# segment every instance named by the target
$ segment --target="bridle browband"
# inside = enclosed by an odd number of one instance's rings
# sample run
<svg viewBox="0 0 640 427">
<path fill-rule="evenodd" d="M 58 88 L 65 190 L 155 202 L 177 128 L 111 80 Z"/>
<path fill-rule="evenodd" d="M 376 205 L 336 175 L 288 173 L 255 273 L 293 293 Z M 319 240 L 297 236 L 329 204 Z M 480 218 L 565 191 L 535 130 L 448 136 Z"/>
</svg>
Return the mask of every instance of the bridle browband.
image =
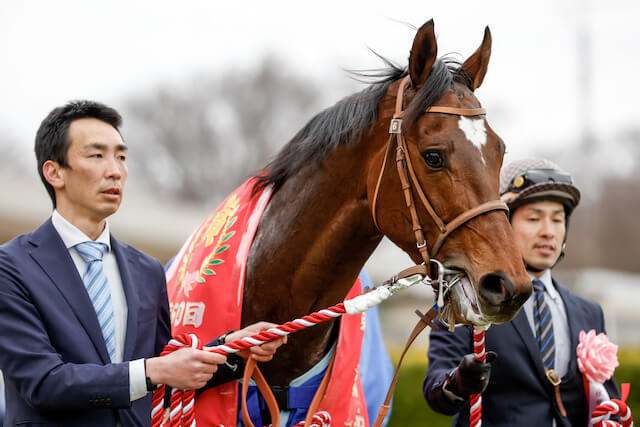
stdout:
<svg viewBox="0 0 640 427">
<path fill-rule="evenodd" d="M 391 121 L 389 130 L 390 136 L 389 141 L 376 186 L 372 204 L 372 214 L 375 226 L 380 229 L 377 220 L 377 199 L 386 166 L 386 162 L 392 148 L 395 134 L 397 143 L 396 150 L 396 163 L 404 194 L 407 207 L 411 215 L 416 241 L 416 245 L 427 267 L 430 263 L 431 256 L 435 256 L 443 245 L 446 238 L 455 230 L 467 222 L 476 217 L 495 210 L 509 211 L 507 206 L 502 200 L 494 200 L 483 203 L 464 212 L 446 224 L 437 214 L 425 194 L 418 180 L 413 167 L 404 135 L 402 131 L 403 103 L 404 92 L 409 83 L 410 78 L 407 74 L 399 84 L 396 100 L 395 112 Z M 423 205 L 439 229 L 440 234 L 432 247 L 432 252 L 430 255 L 424 231 L 417 212 L 412 191 L 412 183 Z M 436 105 L 426 109 L 423 113 L 439 113 L 463 116 L 478 116 L 487 114 L 483 108 L 470 109 Z"/>
</svg>

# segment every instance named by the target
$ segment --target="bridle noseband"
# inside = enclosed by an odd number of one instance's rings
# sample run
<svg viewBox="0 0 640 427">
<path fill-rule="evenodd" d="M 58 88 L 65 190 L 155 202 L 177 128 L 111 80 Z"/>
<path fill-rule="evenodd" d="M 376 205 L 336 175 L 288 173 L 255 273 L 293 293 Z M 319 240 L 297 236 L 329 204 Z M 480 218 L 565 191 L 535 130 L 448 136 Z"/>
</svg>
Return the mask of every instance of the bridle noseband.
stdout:
<svg viewBox="0 0 640 427">
<path fill-rule="evenodd" d="M 483 203 L 468 210 L 459 215 L 447 224 L 440 218 L 427 198 L 418 180 L 413 167 L 404 135 L 402 131 L 403 103 L 404 91 L 408 84 L 411 77 L 407 75 L 400 83 L 396 99 L 395 113 L 391 121 L 389 130 L 390 136 L 389 141 L 376 186 L 372 204 L 372 214 L 375 225 L 380 229 L 377 220 L 377 200 L 387 161 L 393 145 L 394 135 L 397 142 L 396 151 L 396 163 L 398 172 L 405 198 L 406 205 L 410 212 L 416 239 L 416 245 L 427 267 L 430 263 L 431 256 L 435 256 L 443 245 L 446 238 L 455 230 L 472 219 L 489 212 L 496 210 L 509 211 L 507 206 L 502 200 L 494 200 Z M 423 205 L 441 232 L 432 247 L 432 251 L 430 255 L 424 231 L 420 221 L 414 201 L 412 190 L 412 183 Z M 439 113 L 463 116 L 479 116 L 485 114 L 485 110 L 481 108 L 469 109 L 436 105 L 426 109 L 423 113 Z"/>
</svg>

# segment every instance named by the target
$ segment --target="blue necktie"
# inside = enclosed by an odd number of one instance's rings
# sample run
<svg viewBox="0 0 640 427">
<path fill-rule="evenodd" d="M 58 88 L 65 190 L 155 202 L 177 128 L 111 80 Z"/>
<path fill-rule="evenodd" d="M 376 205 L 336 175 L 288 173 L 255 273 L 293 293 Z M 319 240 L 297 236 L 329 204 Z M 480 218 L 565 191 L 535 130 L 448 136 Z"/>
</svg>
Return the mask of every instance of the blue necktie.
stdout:
<svg viewBox="0 0 640 427">
<path fill-rule="evenodd" d="M 552 317 L 550 309 L 544 298 L 545 285 L 540 281 L 534 278 L 533 283 L 535 300 L 534 323 L 536 330 L 536 338 L 540 351 L 543 364 L 546 370 L 554 369 L 555 360 L 555 347 L 553 325 Z"/>
<path fill-rule="evenodd" d="M 113 360 L 115 355 L 115 334 L 114 315 L 110 292 L 106 276 L 103 270 L 102 256 L 107 247 L 104 243 L 100 243 L 91 241 L 86 241 L 75 246 L 76 250 L 87 264 L 86 270 L 83 276 L 83 281 L 96 312 L 105 342 L 111 360 Z"/>
</svg>

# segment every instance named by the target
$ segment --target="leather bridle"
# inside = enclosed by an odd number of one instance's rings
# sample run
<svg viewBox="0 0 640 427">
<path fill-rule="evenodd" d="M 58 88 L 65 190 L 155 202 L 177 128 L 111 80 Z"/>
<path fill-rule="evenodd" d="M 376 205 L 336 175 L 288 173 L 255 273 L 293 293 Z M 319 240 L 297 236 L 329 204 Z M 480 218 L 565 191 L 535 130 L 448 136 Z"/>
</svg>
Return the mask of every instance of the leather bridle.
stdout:
<svg viewBox="0 0 640 427">
<path fill-rule="evenodd" d="M 455 230 L 472 219 L 489 212 L 497 210 L 508 211 L 507 205 L 502 200 L 494 200 L 483 203 L 464 212 L 456 217 L 448 223 L 444 222 L 436 212 L 426 196 L 417 178 L 402 129 L 402 119 L 404 115 L 403 106 L 404 91 L 410 82 L 410 76 L 407 75 L 399 84 L 396 100 L 395 112 L 391 121 L 389 130 L 390 136 L 386 152 L 378 178 L 372 203 L 372 214 L 375 225 L 380 229 L 377 219 L 377 200 L 388 157 L 394 144 L 394 134 L 397 143 L 396 148 L 396 165 L 404 194 L 407 207 L 411 214 L 413 229 L 416 239 L 416 245 L 427 267 L 430 263 L 431 257 L 436 255 L 443 245 L 446 238 Z M 417 212 L 412 191 L 412 183 L 423 205 L 439 229 L 440 233 L 431 249 L 432 253 L 430 254 L 424 231 Z M 481 108 L 469 109 L 436 105 L 426 109 L 423 113 L 439 113 L 471 117 L 485 115 L 485 110 Z"/>
</svg>

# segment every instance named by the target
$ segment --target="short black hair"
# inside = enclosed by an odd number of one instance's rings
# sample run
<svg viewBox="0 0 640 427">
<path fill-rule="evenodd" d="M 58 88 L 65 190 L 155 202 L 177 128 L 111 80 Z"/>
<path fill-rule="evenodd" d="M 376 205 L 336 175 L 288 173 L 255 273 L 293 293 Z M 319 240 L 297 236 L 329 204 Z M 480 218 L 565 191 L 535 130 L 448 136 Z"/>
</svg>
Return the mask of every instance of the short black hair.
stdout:
<svg viewBox="0 0 640 427">
<path fill-rule="evenodd" d="M 55 190 L 46 180 L 43 173 L 43 166 L 46 161 L 51 160 L 56 162 L 63 167 L 69 167 L 67 155 L 71 142 L 68 133 L 70 123 L 75 120 L 85 118 L 94 118 L 113 126 L 118 132 L 122 122 L 122 117 L 116 110 L 101 103 L 87 100 L 74 100 L 52 110 L 41 123 L 35 138 L 35 150 L 38 172 L 43 183 L 52 201 L 54 209 L 56 206 Z"/>
</svg>

